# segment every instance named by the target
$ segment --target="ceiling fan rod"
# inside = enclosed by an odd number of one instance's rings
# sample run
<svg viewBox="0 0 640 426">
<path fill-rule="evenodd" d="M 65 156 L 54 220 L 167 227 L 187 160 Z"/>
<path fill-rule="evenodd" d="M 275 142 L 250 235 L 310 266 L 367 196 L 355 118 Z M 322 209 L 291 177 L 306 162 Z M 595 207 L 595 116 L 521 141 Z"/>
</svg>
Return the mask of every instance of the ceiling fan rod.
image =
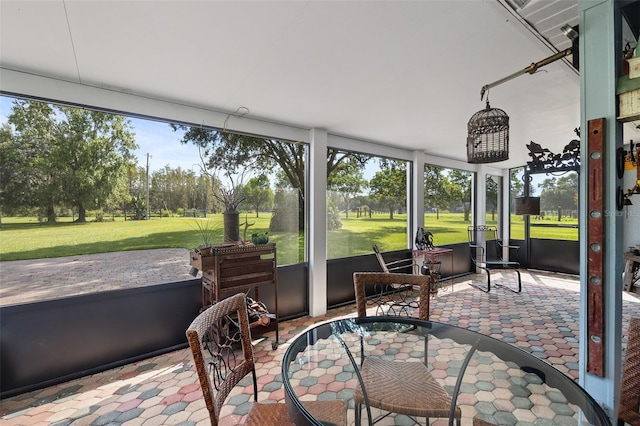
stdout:
<svg viewBox="0 0 640 426">
<path fill-rule="evenodd" d="M 551 63 L 552 63 L 569 55 L 572 53 L 572 48 L 568 48 L 566 49 L 535 63 L 533 63 L 523 69 L 501 79 L 489 84 L 485 85 L 481 88 L 481 100 L 482 102 L 485 92 L 491 88 L 499 85 L 527 73 L 533 74 L 540 68 Z"/>
</svg>

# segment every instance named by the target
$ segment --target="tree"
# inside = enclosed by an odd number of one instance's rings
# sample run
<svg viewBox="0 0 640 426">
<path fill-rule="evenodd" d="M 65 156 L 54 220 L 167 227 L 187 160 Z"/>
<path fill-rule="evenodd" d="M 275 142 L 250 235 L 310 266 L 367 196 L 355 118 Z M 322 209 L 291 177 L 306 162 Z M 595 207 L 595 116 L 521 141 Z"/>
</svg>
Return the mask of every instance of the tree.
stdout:
<svg viewBox="0 0 640 426">
<path fill-rule="evenodd" d="M 361 168 L 352 163 L 350 165 L 336 169 L 329 178 L 327 185 L 329 190 L 334 191 L 339 194 L 345 205 L 345 209 L 346 219 L 348 217 L 351 202 L 354 197 L 362 192 L 367 186 L 367 182 L 362 175 Z"/>
<path fill-rule="evenodd" d="M 371 197 L 387 206 L 390 214 L 390 219 L 393 219 L 394 210 L 397 206 L 406 204 L 407 187 L 406 184 L 406 167 L 404 162 L 391 160 L 386 163 L 387 168 L 383 168 L 374 175 L 369 183 Z M 384 167 L 385 165 L 382 161 L 380 166 Z"/>
<path fill-rule="evenodd" d="M 255 208 L 256 213 L 256 217 L 259 217 L 259 212 L 261 207 L 269 207 L 273 202 L 274 194 L 270 187 L 270 183 L 268 177 L 263 174 L 248 180 L 243 189 L 245 198 L 245 202 Z"/>
<path fill-rule="evenodd" d="M 162 169 L 156 171 L 151 174 L 150 195 L 150 209 L 157 210 L 163 209 L 175 212 L 180 208 L 197 208 L 199 204 L 200 198 L 197 189 L 197 183 L 198 179 L 192 171 L 188 170 L 184 170 L 180 168 L 172 169 L 169 165 L 165 165 Z"/>
<path fill-rule="evenodd" d="M 8 118 L 9 127 L 4 127 L 0 136 L 2 137 L 1 154 L 3 171 L 2 176 L 2 210 L 13 210 L 21 208 L 39 208 L 51 223 L 56 220 L 55 207 L 61 200 L 62 194 L 60 174 L 53 156 L 54 145 L 55 119 L 54 109 L 49 105 L 44 103 L 14 100 L 11 113 Z"/>
<path fill-rule="evenodd" d="M 425 165 L 423 177 L 424 189 L 425 187 L 424 204 L 425 210 L 431 208 L 436 208 L 437 212 L 437 218 L 439 218 L 439 209 L 443 207 L 447 200 L 447 196 L 444 185 L 445 179 L 442 175 L 442 168 L 435 166 Z"/>
<path fill-rule="evenodd" d="M 522 167 L 521 169 L 512 169 L 510 172 L 510 191 L 513 196 L 524 196 L 525 186 L 523 180 L 519 176 L 523 171 Z M 529 185 L 530 195 L 533 194 L 531 185 Z"/>
<path fill-rule="evenodd" d="M 307 145 L 300 142 L 287 142 L 269 138 L 262 138 L 239 134 L 220 130 L 171 124 L 172 130 L 184 132 L 181 141 L 185 144 L 192 143 L 200 148 L 207 167 L 212 169 L 221 170 L 228 174 L 236 174 L 240 168 L 250 169 L 273 170 L 278 166 L 288 181 L 291 187 L 297 192 L 299 200 L 298 205 L 300 230 L 304 229 L 305 181 L 305 166 L 307 155 Z M 327 154 L 327 177 L 331 176 L 334 170 L 351 161 L 358 161 L 363 164 L 370 158 L 366 155 L 336 150 L 329 148 Z"/>
<path fill-rule="evenodd" d="M 558 178 L 555 177 L 547 178 L 537 186 L 541 188 L 541 210 L 558 210 L 558 220 L 561 220 L 562 214 L 562 210 L 576 210 L 578 198 L 578 176 L 574 171 Z"/>
<path fill-rule="evenodd" d="M 37 204 L 31 201 L 27 202 L 30 197 L 28 193 L 30 186 L 29 182 L 32 177 L 29 173 L 22 172 L 30 170 L 22 165 L 30 159 L 21 151 L 22 145 L 14 141 L 11 133 L 11 129 L 8 123 L 4 123 L 0 128 L 0 163 L 2 166 L 0 169 L 0 222 L 1 220 L 1 214 L 11 214 L 27 205 L 31 206 Z"/>
<path fill-rule="evenodd" d="M 492 215 L 492 220 L 494 219 L 495 213 L 498 206 L 498 197 L 499 189 L 498 185 L 491 176 L 487 175 L 486 178 L 486 209 L 491 211 Z"/>
<path fill-rule="evenodd" d="M 59 130 L 54 135 L 54 156 L 62 170 L 64 194 L 63 199 L 78 208 L 78 222 L 86 222 L 86 208 L 100 208 L 105 205 L 127 163 L 133 159 L 132 149 L 137 148 L 129 121 L 122 116 L 97 111 L 68 107 L 57 107 L 59 120 L 55 127 Z"/>
<path fill-rule="evenodd" d="M 27 193 L 20 202 L 24 205 L 35 203 L 45 210 L 48 221 L 55 221 L 55 206 L 61 203 L 75 206 L 78 211 L 78 222 L 86 221 L 86 209 L 92 207 L 100 208 L 110 204 L 114 192 L 127 167 L 133 160 L 132 150 L 136 148 L 134 136 L 129 127 L 129 121 L 121 116 L 95 111 L 70 107 L 55 106 L 35 101 L 15 100 L 8 120 L 15 130 L 10 140 L 26 157 L 16 168 L 29 176 Z"/>
<path fill-rule="evenodd" d="M 471 172 L 463 171 L 454 169 L 449 172 L 448 177 L 449 181 L 454 185 L 457 186 L 456 190 L 451 191 L 452 200 L 462 205 L 464 213 L 464 222 L 470 222 L 471 194 L 471 180 L 472 176 Z"/>
</svg>

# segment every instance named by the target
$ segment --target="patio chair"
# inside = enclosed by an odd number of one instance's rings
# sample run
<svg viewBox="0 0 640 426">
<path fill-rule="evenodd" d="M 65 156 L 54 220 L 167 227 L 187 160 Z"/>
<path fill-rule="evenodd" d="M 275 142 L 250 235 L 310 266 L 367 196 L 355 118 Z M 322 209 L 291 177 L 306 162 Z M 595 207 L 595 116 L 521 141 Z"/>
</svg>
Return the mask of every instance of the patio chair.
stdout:
<svg viewBox="0 0 640 426">
<path fill-rule="evenodd" d="M 468 242 L 472 260 L 475 266 L 487 272 L 487 284 L 486 288 L 472 284 L 475 287 L 485 292 L 490 292 L 491 286 L 490 270 L 499 269 L 510 269 L 516 271 L 518 282 L 518 286 L 517 290 L 506 285 L 494 284 L 498 287 L 502 287 L 516 293 L 520 293 L 522 288 L 519 261 L 503 260 L 503 249 L 507 248 L 516 259 L 519 251 L 519 246 L 505 245 L 497 236 L 497 228 L 494 226 L 478 225 L 480 226 L 468 226 Z"/>
<path fill-rule="evenodd" d="M 425 363 L 387 360 L 374 356 L 364 356 L 364 344 L 361 340 L 362 350 L 361 368 L 360 372 L 370 406 L 388 412 L 384 417 L 390 413 L 402 414 L 413 417 L 424 417 L 429 425 L 429 418 L 449 418 L 452 399 L 448 393 L 430 373 L 427 364 L 427 343 L 425 339 Z M 367 316 L 367 288 L 388 285 L 404 285 L 419 286 L 418 315 L 420 319 L 429 320 L 429 313 L 431 276 L 425 275 L 371 272 L 355 272 L 354 280 L 357 314 L 359 318 Z M 366 403 L 362 389 L 358 383 L 354 396 L 356 425 L 360 425 L 362 405 Z M 460 426 L 461 410 L 456 405 L 455 412 L 456 423 Z M 376 288 L 373 305 L 377 305 L 382 301 Z M 370 419 L 372 424 L 378 420 Z M 409 315 L 405 309 L 404 314 Z"/>
<path fill-rule="evenodd" d="M 414 273 L 415 264 L 413 259 L 403 259 L 387 262 L 384 259 L 377 245 L 373 245 L 373 249 L 376 257 L 382 269 L 385 273 L 394 272 L 410 273 Z"/>
<path fill-rule="evenodd" d="M 244 294 L 240 293 L 216 303 L 208 308 L 196 317 L 188 328 L 186 334 L 192 353 L 206 405 L 212 426 L 217 426 L 220 419 L 220 412 L 228 395 L 239 381 L 251 372 L 253 380 L 254 403 L 246 417 L 246 425 L 251 426 L 294 426 L 289 416 L 287 406 L 283 403 L 257 403 L 257 382 L 247 310 L 247 302 Z M 332 424 L 339 425 L 346 425 L 346 402 L 341 400 L 304 402 L 305 406 L 315 417 Z M 237 349 L 239 343 L 241 351 Z"/>
<path fill-rule="evenodd" d="M 623 425 L 625 422 L 633 426 L 640 426 L 640 317 L 635 317 L 630 319 L 625 360 L 622 376 L 622 380 L 618 410 L 618 425 Z"/>
</svg>

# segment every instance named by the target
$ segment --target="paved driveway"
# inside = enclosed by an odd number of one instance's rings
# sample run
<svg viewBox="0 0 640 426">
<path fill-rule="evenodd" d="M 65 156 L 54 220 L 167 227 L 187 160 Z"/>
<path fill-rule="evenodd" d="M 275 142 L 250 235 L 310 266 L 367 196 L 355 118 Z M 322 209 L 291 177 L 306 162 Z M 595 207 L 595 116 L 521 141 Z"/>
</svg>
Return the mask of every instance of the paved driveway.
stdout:
<svg viewBox="0 0 640 426">
<path fill-rule="evenodd" d="M 189 251 L 185 249 L 155 249 L 151 250 L 130 251 L 73 256 L 58 258 L 0 262 L 0 306 L 110 290 L 144 286 L 194 278 L 189 275 Z"/>
</svg>

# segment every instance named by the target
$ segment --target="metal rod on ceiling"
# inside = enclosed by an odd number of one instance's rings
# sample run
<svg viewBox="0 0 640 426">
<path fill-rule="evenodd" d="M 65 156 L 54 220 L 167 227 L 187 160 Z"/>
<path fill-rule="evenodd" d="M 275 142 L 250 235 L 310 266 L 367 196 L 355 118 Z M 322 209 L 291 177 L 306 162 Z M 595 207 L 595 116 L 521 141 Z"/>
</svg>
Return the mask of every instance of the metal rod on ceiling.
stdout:
<svg viewBox="0 0 640 426">
<path fill-rule="evenodd" d="M 542 67 L 565 57 L 572 53 L 572 48 L 568 48 L 542 60 L 531 64 L 523 69 L 501 79 L 489 84 L 485 85 L 481 89 L 481 100 L 482 102 L 485 92 L 491 88 L 499 85 L 527 73 L 534 74 L 538 69 Z"/>
</svg>

